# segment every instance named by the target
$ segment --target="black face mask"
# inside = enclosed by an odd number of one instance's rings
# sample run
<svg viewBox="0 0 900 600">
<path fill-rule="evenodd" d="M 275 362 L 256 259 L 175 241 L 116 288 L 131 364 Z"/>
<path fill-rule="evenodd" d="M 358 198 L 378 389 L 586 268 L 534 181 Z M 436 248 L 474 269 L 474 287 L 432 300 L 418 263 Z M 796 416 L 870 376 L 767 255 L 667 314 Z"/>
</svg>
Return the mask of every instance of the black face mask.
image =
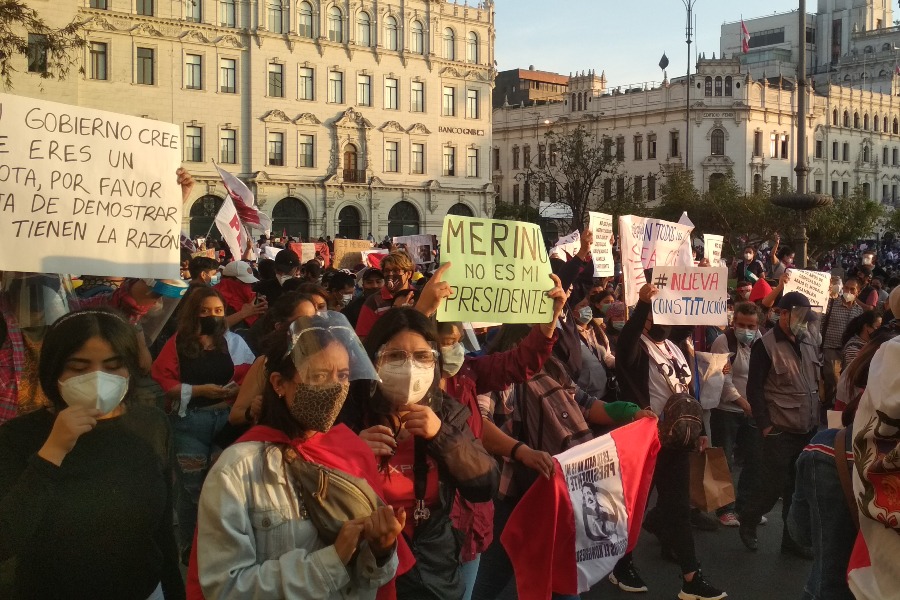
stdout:
<svg viewBox="0 0 900 600">
<path fill-rule="evenodd" d="M 225 318 L 221 316 L 205 316 L 198 319 L 201 335 L 214 336 L 222 335 L 226 330 Z"/>
<path fill-rule="evenodd" d="M 648 337 L 655 342 L 662 342 L 666 340 L 669 336 L 671 332 L 671 326 L 667 325 L 659 325 L 653 324 L 648 332 Z"/>
</svg>

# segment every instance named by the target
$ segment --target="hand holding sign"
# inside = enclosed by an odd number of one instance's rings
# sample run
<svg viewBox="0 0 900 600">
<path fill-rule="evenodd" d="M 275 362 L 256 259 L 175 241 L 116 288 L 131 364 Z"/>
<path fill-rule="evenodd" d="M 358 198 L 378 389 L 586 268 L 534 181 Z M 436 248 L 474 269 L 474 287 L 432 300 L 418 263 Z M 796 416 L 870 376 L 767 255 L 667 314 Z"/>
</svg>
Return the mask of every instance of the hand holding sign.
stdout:
<svg viewBox="0 0 900 600">
<path fill-rule="evenodd" d="M 592 246 L 593 246 L 594 238 L 593 232 L 590 227 L 586 227 L 581 234 L 580 243 L 580 248 L 577 257 L 585 262 L 590 258 Z"/>
<path fill-rule="evenodd" d="M 179 168 L 176 170 L 177 184 L 181 187 L 183 204 L 187 203 L 194 185 L 194 180 L 190 173 L 185 168 Z"/>
<path fill-rule="evenodd" d="M 647 283 L 643 285 L 639 292 L 639 299 L 640 301 L 648 304 L 652 303 L 652 299 L 659 293 L 659 289 L 652 284 Z"/>
<path fill-rule="evenodd" d="M 443 274 L 450 268 L 451 263 L 447 262 L 436 270 L 429 281 L 424 287 L 415 308 L 424 315 L 429 317 L 433 315 L 439 307 L 442 300 L 451 296 L 452 292 L 450 285 L 443 280 Z"/>
<path fill-rule="evenodd" d="M 550 277 L 554 284 L 554 288 L 546 293 L 547 297 L 553 299 L 553 320 L 548 324 L 542 324 L 541 326 L 546 337 L 551 338 L 555 332 L 558 319 L 561 315 L 567 299 L 567 296 L 561 285 L 561 282 L 557 275 L 551 273 Z"/>
</svg>

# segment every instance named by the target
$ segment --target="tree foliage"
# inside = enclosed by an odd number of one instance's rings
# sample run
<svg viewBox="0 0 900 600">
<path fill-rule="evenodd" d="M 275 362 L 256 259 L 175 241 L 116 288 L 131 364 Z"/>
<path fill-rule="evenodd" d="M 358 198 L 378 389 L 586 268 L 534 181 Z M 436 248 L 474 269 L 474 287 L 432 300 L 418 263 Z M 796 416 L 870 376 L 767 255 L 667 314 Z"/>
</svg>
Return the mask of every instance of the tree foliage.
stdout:
<svg viewBox="0 0 900 600">
<path fill-rule="evenodd" d="M 862 238 L 869 237 L 884 222 L 885 212 L 883 206 L 877 202 L 868 198 L 861 186 L 857 186 L 849 196 L 835 197 L 832 206 L 815 210 L 810 213 L 807 220 L 808 254 L 810 258 L 817 258 L 830 250 L 853 243 Z"/>
<path fill-rule="evenodd" d="M 33 65 L 43 78 L 64 79 L 69 73 L 71 66 L 79 60 L 75 50 L 85 47 L 86 42 L 81 36 L 82 22 L 76 20 L 61 28 L 49 27 L 36 9 L 26 6 L 23 0 L 0 0 L 0 79 L 4 88 L 8 89 L 12 87 L 12 75 L 17 71 L 12 62 L 18 57 L 24 57 Z M 28 47 L 30 33 L 32 46 Z"/>
</svg>

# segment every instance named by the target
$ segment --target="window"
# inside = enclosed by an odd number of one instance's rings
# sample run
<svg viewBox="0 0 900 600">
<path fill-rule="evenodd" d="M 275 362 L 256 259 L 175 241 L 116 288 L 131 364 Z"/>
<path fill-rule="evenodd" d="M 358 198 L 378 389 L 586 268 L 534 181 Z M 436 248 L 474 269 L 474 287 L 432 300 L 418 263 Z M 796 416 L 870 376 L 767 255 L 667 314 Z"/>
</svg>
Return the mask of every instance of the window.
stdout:
<svg viewBox="0 0 900 600">
<path fill-rule="evenodd" d="M 770 157 L 778 159 L 787 159 L 789 154 L 789 136 L 781 134 L 771 134 L 770 139 Z"/>
<path fill-rule="evenodd" d="M 519 164 L 520 150 L 517 146 L 513 148 L 513 164 L 512 168 L 515 170 L 519 170 Z"/>
<path fill-rule="evenodd" d="M 641 199 L 643 195 L 643 176 L 635 176 L 633 180 L 633 195 L 636 200 Z"/>
<path fill-rule="evenodd" d="M 90 0 L 89 5 L 90 8 L 99 9 L 105 10 L 108 9 L 108 0 Z"/>
<path fill-rule="evenodd" d="M 478 177 L 479 173 L 479 150 L 474 148 L 469 148 L 467 151 L 467 177 Z"/>
<path fill-rule="evenodd" d="M 185 17 L 187 21 L 196 22 L 201 22 L 202 18 L 202 0 L 185 0 L 186 10 Z"/>
<path fill-rule="evenodd" d="M 715 96 L 720 98 L 723 94 L 723 81 L 721 76 L 717 76 L 715 79 Z"/>
<path fill-rule="evenodd" d="M 898 150 L 899 149 L 895 148 L 892 151 L 892 164 L 893 166 L 897 166 L 898 162 Z"/>
<path fill-rule="evenodd" d="M 442 116 L 455 116 L 455 87 L 445 86 L 443 90 Z"/>
<path fill-rule="evenodd" d="M 284 65 L 275 63 L 268 64 L 268 95 L 271 97 L 284 97 Z"/>
<path fill-rule="evenodd" d="M 780 153 L 780 158 L 784 159 L 788 158 L 790 153 L 789 148 L 789 136 L 783 134 L 780 139 L 780 146 L 781 144 Z"/>
<path fill-rule="evenodd" d="M 866 113 L 863 118 L 863 129 L 868 131 L 869 127 L 869 115 Z"/>
<path fill-rule="evenodd" d="M 725 135 L 723 130 L 718 128 L 713 130 L 711 137 L 711 156 L 725 156 Z"/>
<path fill-rule="evenodd" d="M 479 63 L 479 39 L 477 33 L 472 31 L 467 34 L 466 51 L 466 58 L 467 62 L 475 64 Z"/>
<path fill-rule="evenodd" d="M 384 101 L 384 108 L 388 110 L 399 110 L 399 80 L 391 78 L 385 78 Z"/>
<path fill-rule="evenodd" d="M 304 1 L 299 4 L 298 17 L 298 33 L 301 37 L 310 38 L 314 38 L 313 19 L 313 13 L 311 5 L 307 2 Z"/>
<path fill-rule="evenodd" d="M 371 76 L 367 75 L 358 75 L 357 88 L 357 104 L 361 106 L 372 106 L 371 93 Z"/>
<path fill-rule="evenodd" d="M 549 149 L 549 163 L 551 167 L 555 167 L 557 164 L 557 146 L 555 143 L 551 143 Z"/>
<path fill-rule="evenodd" d="M 753 187 L 752 189 L 754 194 L 758 194 L 762 192 L 762 175 L 756 173 L 753 177 Z"/>
<path fill-rule="evenodd" d="M 821 194 L 823 189 L 823 181 L 820 179 L 816 179 L 814 189 L 816 194 Z"/>
<path fill-rule="evenodd" d="M 219 18 L 220 26 L 229 27 L 236 27 L 236 0 L 219 0 Z"/>
<path fill-rule="evenodd" d="M 283 8 L 281 4 L 281 0 L 270 0 L 267 13 L 268 19 L 268 30 L 274 33 L 284 33 L 284 29 Z"/>
<path fill-rule="evenodd" d="M 185 61 L 185 78 L 184 85 L 186 89 L 193 89 L 197 90 L 202 89 L 202 55 L 187 54 Z"/>
<path fill-rule="evenodd" d="M 190 126 L 185 128 L 185 156 L 184 160 L 190 162 L 203 162 L 202 143 L 202 127 Z"/>
<path fill-rule="evenodd" d="M 815 158 L 819 159 L 823 158 L 823 154 L 824 150 L 823 148 L 824 144 L 822 140 L 816 140 L 815 145 Z"/>
<path fill-rule="evenodd" d="M 883 150 L 883 155 L 882 164 L 886 167 L 889 163 L 889 150 L 886 146 Z"/>
<path fill-rule="evenodd" d="M 544 168 L 546 163 L 546 144 L 538 144 L 538 168 Z"/>
<path fill-rule="evenodd" d="M 895 184 L 891 186 L 891 201 L 895 204 L 897 200 L 897 196 L 898 186 Z"/>
<path fill-rule="evenodd" d="M 497 171 L 501 170 L 500 162 L 500 151 L 497 147 L 492 150 L 492 159 L 493 171 Z"/>
<path fill-rule="evenodd" d="M 233 164 L 237 162 L 236 158 L 236 130 L 232 129 L 222 129 L 220 132 L 220 155 L 219 159 L 221 163 L 228 164 Z"/>
<path fill-rule="evenodd" d="M 750 49 L 766 46 L 784 43 L 785 39 L 785 31 L 783 27 L 777 28 L 751 32 L 751 35 L 748 44 Z"/>
<path fill-rule="evenodd" d="M 732 85 L 733 87 L 733 80 L 731 76 L 726 76 L 724 82 L 725 80 L 725 96 L 730 98 L 733 94 Z"/>
<path fill-rule="evenodd" d="M 625 194 L 625 176 L 619 176 L 616 181 L 616 198 L 619 200 L 623 199 Z"/>
<path fill-rule="evenodd" d="M 389 15 L 385 20 L 385 41 L 384 45 L 386 49 L 394 51 L 399 50 L 399 40 L 397 19 Z"/>
<path fill-rule="evenodd" d="M 357 26 L 358 30 L 357 37 L 357 44 L 361 46 L 370 47 L 372 44 L 372 38 L 371 19 L 368 13 L 362 10 L 358 15 L 357 20 Z"/>
<path fill-rule="evenodd" d="M 299 167 L 305 167 L 309 168 L 314 167 L 314 158 L 315 140 L 313 135 L 305 134 L 299 134 Z"/>
<path fill-rule="evenodd" d="M 413 174 L 425 174 L 425 145 L 421 143 L 413 143 L 411 147 L 411 170 Z"/>
<path fill-rule="evenodd" d="M 832 160 L 839 160 L 839 146 L 838 142 L 833 142 L 832 145 Z"/>
<path fill-rule="evenodd" d="M 139 48 L 137 50 L 137 62 L 136 83 L 146 85 L 154 85 L 154 60 L 155 50 L 148 48 Z"/>
<path fill-rule="evenodd" d="M 328 41 L 342 43 L 344 38 L 343 33 L 343 16 L 341 11 L 338 7 L 334 6 L 329 9 L 327 21 Z"/>
<path fill-rule="evenodd" d="M 849 127 L 850 125 L 850 118 L 849 113 L 848 111 L 844 111 L 843 116 L 843 127 Z"/>
<path fill-rule="evenodd" d="M 399 168 L 399 142 L 393 141 L 387 141 L 385 144 L 385 172 L 398 172 Z"/>
<path fill-rule="evenodd" d="M 642 160 L 643 154 L 643 137 L 638 135 L 633 137 L 633 156 L 634 160 Z"/>
<path fill-rule="evenodd" d="M 411 95 L 410 108 L 411 112 L 424 112 L 424 82 L 416 81 L 411 82 Z"/>
<path fill-rule="evenodd" d="M 711 76 L 706 76 L 704 82 L 704 97 L 712 97 L 713 93 L 713 81 Z"/>
<path fill-rule="evenodd" d="M 876 133 L 877 132 L 879 131 L 880 123 L 879 116 L 876 114 L 873 119 L 873 129 Z"/>
<path fill-rule="evenodd" d="M 838 123 L 838 112 L 836 108 L 832 112 L 832 125 L 837 127 Z"/>
<path fill-rule="evenodd" d="M 882 201 L 886 203 L 889 199 L 889 186 L 886 184 L 883 185 L 882 196 Z"/>
<path fill-rule="evenodd" d="M 869 163 L 870 161 L 870 150 L 868 146 L 864 146 L 863 149 L 863 162 L 865 163 Z"/>
<path fill-rule="evenodd" d="M 788 177 L 780 177 L 780 193 L 786 193 L 790 192 L 791 187 Z"/>
<path fill-rule="evenodd" d="M 616 160 L 622 162 L 625 158 L 625 137 L 616 137 Z"/>
<path fill-rule="evenodd" d="M 466 117 L 470 119 L 477 119 L 480 117 L 479 104 L 479 94 L 478 90 L 471 89 L 467 89 Z"/>
<path fill-rule="evenodd" d="M 544 182 L 540 182 L 539 184 L 538 199 L 539 202 L 543 202 L 545 200 L 546 196 L 546 183 Z"/>
<path fill-rule="evenodd" d="M 846 162 L 850 161 L 849 143 L 843 143 L 842 150 L 842 160 Z"/>
<path fill-rule="evenodd" d="M 649 175 L 647 181 L 647 198 L 649 202 L 654 202 L 656 199 L 656 175 Z"/>
<path fill-rule="evenodd" d="M 832 181 L 831 189 L 831 193 L 832 197 L 837 198 L 838 196 L 838 182 L 836 181 Z"/>
<path fill-rule="evenodd" d="M 670 157 L 679 157 L 679 132 L 674 131 L 670 133 Z"/>
<path fill-rule="evenodd" d="M 647 154 L 649 159 L 656 159 L 657 154 L 656 143 L 657 145 L 656 139 L 656 135 L 651 133 L 648 137 L 648 150 Z"/>
<path fill-rule="evenodd" d="M 613 140 L 607 137 L 603 137 L 603 158 L 612 160 L 613 155 L 612 151 L 613 145 Z"/>
<path fill-rule="evenodd" d="M 270 132 L 268 135 L 268 165 L 273 166 L 284 166 L 284 133 L 278 132 Z"/>
<path fill-rule="evenodd" d="M 90 47 L 90 78 L 96 80 L 107 80 L 107 66 L 108 56 L 106 43 L 95 42 L 91 42 Z"/>
<path fill-rule="evenodd" d="M 136 7 L 136 14 L 146 16 L 154 16 L 154 4 L 153 0 L 136 0 L 135 9 Z"/>
<path fill-rule="evenodd" d="M 411 26 L 410 51 L 416 54 L 424 54 L 424 31 L 422 23 L 416 19 Z"/>
<path fill-rule="evenodd" d="M 603 197 L 604 201 L 608 201 L 612 199 L 612 182 L 611 178 L 604 178 L 602 185 L 602 189 Z"/>
<path fill-rule="evenodd" d="M 523 164 L 526 169 L 531 167 L 530 145 L 525 145 L 523 148 Z"/>
<path fill-rule="evenodd" d="M 453 30 L 449 28 L 445 28 L 443 35 L 443 57 L 448 60 L 456 60 L 455 49 L 455 35 Z"/>
<path fill-rule="evenodd" d="M 849 183 L 847 182 L 842 182 L 842 195 L 845 197 L 849 196 Z"/>
<path fill-rule="evenodd" d="M 753 157 L 762 157 L 762 132 L 756 131 L 754 134 Z"/>
<path fill-rule="evenodd" d="M 343 73 L 338 71 L 330 71 L 328 75 L 328 103 L 344 103 L 343 78 Z"/>
<path fill-rule="evenodd" d="M 770 192 L 773 194 L 777 194 L 779 191 L 778 177 L 776 176 L 771 176 L 770 179 Z"/>
<path fill-rule="evenodd" d="M 892 124 L 892 133 L 895 135 L 899 134 L 898 133 L 898 122 L 897 118 L 894 118 Z"/>
<path fill-rule="evenodd" d="M 237 63 L 237 59 L 221 59 L 220 64 L 220 93 L 237 93 L 236 81 Z"/>
<path fill-rule="evenodd" d="M 519 184 L 514 184 L 513 187 L 513 205 L 519 205 L 520 201 L 520 188 Z"/>
<path fill-rule="evenodd" d="M 455 176 L 455 160 L 456 156 L 454 147 L 448 146 L 443 148 L 443 176 Z"/>
<path fill-rule="evenodd" d="M 860 120 L 859 113 L 854 113 L 853 120 L 853 126 L 856 130 L 860 128 Z"/>
<path fill-rule="evenodd" d="M 37 73 L 46 73 L 48 69 L 48 58 L 47 47 L 48 41 L 46 35 L 28 33 L 28 40 L 27 56 L 28 60 L 28 72 Z"/>
<path fill-rule="evenodd" d="M 314 100 L 314 70 L 311 68 L 302 67 L 299 69 L 298 82 L 298 99 L 303 100 Z"/>
</svg>

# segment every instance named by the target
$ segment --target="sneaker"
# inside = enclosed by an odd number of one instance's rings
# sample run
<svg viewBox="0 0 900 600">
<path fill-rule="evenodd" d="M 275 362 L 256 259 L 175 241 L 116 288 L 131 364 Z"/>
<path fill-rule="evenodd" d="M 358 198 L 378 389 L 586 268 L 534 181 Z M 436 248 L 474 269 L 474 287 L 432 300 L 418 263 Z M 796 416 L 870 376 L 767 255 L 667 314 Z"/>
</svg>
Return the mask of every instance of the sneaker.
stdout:
<svg viewBox="0 0 900 600">
<path fill-rule="evenodd" d="M 609 576 L 609 581 L 623 591 L 627 592 L 636 593 L 647 592 L 648 588 L 632 562 L 628 563 L 627 567 L 614 570 Z"/>
<path fill-rule="evenodd" d="M 719 521 L 722 526 L 731 527 L 739 527 L 740 523 L 737 517 L 734 512 L 726 512 L 718 517 Z"/>
<path fill-rule="evenodd" d="M 690 523 L 695 528 L 702 531 L 714 531 L 718 530 L 718 521 L 714 518 L 698 509 L 692 509 L 690 516 Z"/>
<path fill-rule="evenodd" d="M 703 576 L 700 570 L 698 570 L 691 582 L 683 581 L 682 588 L 678 595 L 679 600 L 720 600 L 727 597 L 726 593 L 714 587 L 707 582 Z"/>
</svg>

